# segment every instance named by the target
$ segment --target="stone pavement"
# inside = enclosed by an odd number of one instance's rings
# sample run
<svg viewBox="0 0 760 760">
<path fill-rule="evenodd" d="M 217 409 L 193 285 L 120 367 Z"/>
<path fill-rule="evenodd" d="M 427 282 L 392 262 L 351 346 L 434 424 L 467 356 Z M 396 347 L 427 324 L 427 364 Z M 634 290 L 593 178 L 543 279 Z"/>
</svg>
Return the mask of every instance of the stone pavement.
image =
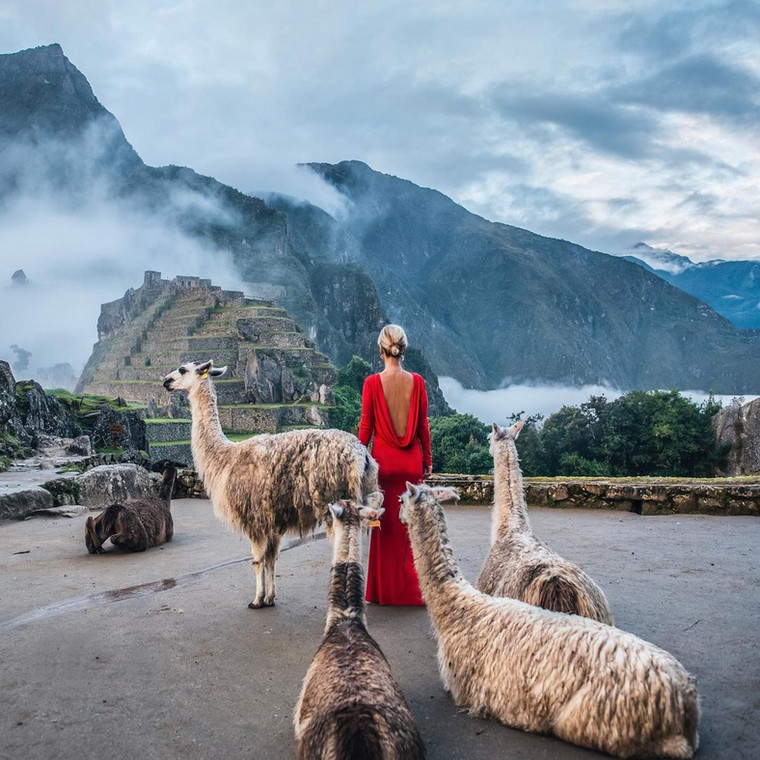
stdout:
<svg viewBox="0 0 760 760">
<path fill-rule="evenodd" d="M 321 639 L 331 547 L 324 538 L 287 549 L 279 560 L 278 607 L 259 611 L 247 610 L 254 584 L 247 542 L 228 532 L 214 518 L 207 500 L 175 500 L 176 540 L 142 554 L 87 555 L 83 537 L 84 518 L 43 518 L 0 524 L 0 758 L 34 760 L 57 758 L 247 758 L 294 758 L 292 714 L 303 677 Z M 556 550 L 582 565 L 607 593 L 618 625 L 671 651 L 698 679 L 703 708 L 699 757 L 711 760 L 760 757 L 760 566 L 760 520 L 751 517 L 643 516 L 622 512 L 534 509 L 530 512 L 535 532 Z M 427 743 L 429 758 L 581 759 L 601 756 L 551 738 L 526 734 L 458 711 L 441 687 L 436 668 L 436 649 L 426 611 L 419 608 L 368 608 L 369 627 L 391 663 Z M 474 580 L 487 547 L 490 520 L 487 508 L 458 506 L 448 509 L 451 540 L 465 576 Z"/>
</svg>

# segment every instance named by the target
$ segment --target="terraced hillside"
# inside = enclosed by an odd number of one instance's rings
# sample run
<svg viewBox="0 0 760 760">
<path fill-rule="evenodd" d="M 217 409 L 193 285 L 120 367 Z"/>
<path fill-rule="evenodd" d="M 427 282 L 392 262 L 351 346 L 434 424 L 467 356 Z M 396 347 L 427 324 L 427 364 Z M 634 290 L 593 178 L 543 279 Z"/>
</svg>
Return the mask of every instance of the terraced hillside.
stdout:
<svg viewBox="0 0 760 760">
<path fill-rule="evenodd" d="M 122 299 L 103 305 L 98 325 L 99 339 L 83 372 L 77 392 L 119 397 L 145 405 L 150 453 L 152 461 L 166 456 L 189 463 L 190 419 L 184 394 L 175 394 L 171 399 L 162 386 L 163 377 L 183 362 L 213 360 L 216 366 L 227 365 L 227 375 L 216 382 L 220 419 L 225 432 L 237 440 L 258 432 L 273 432 L 291 427 L 326 426 L 337 371 L 286 313 L 269 301 L 245 297 L 242 292 L 227 291 L 197 277 L 180 277 L 164 281 L 158 272 L 146 272 L 142 287 L 128 291 Z"/>
</svg>

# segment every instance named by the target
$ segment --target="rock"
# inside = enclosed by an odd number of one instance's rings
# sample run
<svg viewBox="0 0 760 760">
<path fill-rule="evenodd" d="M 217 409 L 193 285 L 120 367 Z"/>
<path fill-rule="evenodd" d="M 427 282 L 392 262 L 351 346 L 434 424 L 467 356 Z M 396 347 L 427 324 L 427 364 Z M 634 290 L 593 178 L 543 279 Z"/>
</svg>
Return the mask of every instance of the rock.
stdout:
<svg viewBox="0 0 760 760">
<path fill-rule="evenodd" d="M 46 393 L 40 384 L 33 380 L 16 382 L 15 392 L 19 414 L 26 429 L 30 431 L 34 437 L 37 446 L 36 436 L 41 433 L 68 438 L 80 435 L 82 431 L 68 408 L 63 405 L 56 397 Z"/>
<path fill-rule="evenodd" d="M 86 456 L 90 456 L 94 453 L 91 440 L 88 435 L 81 435 L 72 440 L 67 449 L 68 453 L 75 455 Z"/>
<path fill-rule="evenodd" d="M 54 507 L 54 500 L 52 495 L 46 490 L 40 487 L 30 487 L 0 494 L 0 519 L 17 518 L 24 517 L 38 509 L 46 509 Z"/>
<path fill-rule="evenodd" d="M 29 514 L 34 515 L 38 514 L 42 515 L 57 516 L 61 516 L 70 518 L 84 514 L 90 511 L 87 506 L 79 505 L 68 505 L 42 509 L 35 509 Z"/>
<path fill-rule="evenodd" d="M 15 391 L 16 382 L 9 364 L 4 361 L 0 361 L 0 456 L 18 458 L 31 455 L 35 437 L 26 428 L 19 412 Z"/>
<path fill-rule="evenodd" d="M 119 447 L 125 450 L 147 451 L 147 441 L 145 423 L 139 410 L 118 410 L 103 404 L 98 418 L 93 429 L 92 442 L 96 448 L 104 448 Z"/>
<path fill-rule="evenodd" d="M 722 471 L 727 475 L 752 475 L 760 473 L 760 398 L 743 405 L 731 404 L 717 413 L 713 419 L 713 425 L 719 445 L 723 445 L 729 448 Z"/>
<path fill-rule="evenodd" d="M 133 498 L 154 497 L 158 495 L 158 490 L 155 483 L 146 469 L 134 464 L 100 465 L 75 478 L 78 487 L 79 503 L 92 508 L 102 508 L 114 503 Z"/>
<path fill-rule="evenodd" d="M 78 503 L 79 489 L 78 483 L 71 477 L 60 477 L 44 482 L 41 486 L 52 495 L 55 506 L 72 505 Z"/>
</svg>

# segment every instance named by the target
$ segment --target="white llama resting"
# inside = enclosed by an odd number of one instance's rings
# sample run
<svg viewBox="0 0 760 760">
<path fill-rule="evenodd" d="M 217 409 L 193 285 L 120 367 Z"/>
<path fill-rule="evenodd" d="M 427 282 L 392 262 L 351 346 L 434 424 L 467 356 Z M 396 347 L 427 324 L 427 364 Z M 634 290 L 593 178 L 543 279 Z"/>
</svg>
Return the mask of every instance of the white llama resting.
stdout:
<svg viewBox="0 0 760 760">
<path fill-rule="evenodd" d="M 694 679 L 671 654 L 635 636 L 589 618 L 550 611 L 510 598 L 489 596 L 474 589 L 462 576 L 454 560 L 440 500 L 457 495 L 453 490 L 407 484 L 408 490 L 401 497 L 400 519 L 407 524 L 422 592 L 438 641 L 438 658 L 442 681 L 458 706 L 478 715 L 491 715 L 510 726 L 527 731 L 551 734 L 570 742 L 624 758 L 646 756 L 691 758 L 698 745 L 699 704 Z"/>
<path fill-rule="evenodd" d="M 352 760 L 356 758 L 371 760 L 419 760 L 425 757 L 424 745 L 405 699 L 380 648 L 366 629 L 364 572 L 361 564 L 360 525 L 361 519 L 378 517 L 384 510 L 368 507 L 357 507 L 356 502 L 345 500 L 332 507 L 334 552 L 329 584 L 327 622 L 323 640 L 306 675 L 295 711 L 294 722 L 299 757 L 303 760 Z"/>
<path fill-rule="evenodd" d="M 224 435 L 219 421 L 215 391 L 210 378 L 223 375 L 227 367 L 217 368 L 210 362 L 189 362 L 166 376 L 163 385 L 169 391 L 183 389 L 187 391 L 192 414 L 191 441 L 194 463 L 212 503 L 216 516 L 233 528 L 241 530 L 250 540 L 256 579 L 256 595 L 248 607 L 257 608 L 275 605 L 275 568 L 281 537 L 289 531 L 307 535 L 323 520 L 328 520 L 328 505 L 346 497 L 360 501 L 377 489 L 377 466 L 365 447 L 352 434 L 334 429 L 319 430 L 307 429 L 255 436 L 238 443 L 230 442 Z"/>
<path fill-rule="evenodd" d="M 494 459 L 494 504 L 492 512 L 491 547 L 481 569 L 475 585 L 478 590 L 490 595 L 510 597 L 551 610 L 576 614 L 613 625 L 613 618 L 605 595 L 592 579 L 578 567 L 560 557 L 534 536 L 529 523 L 522 476 L 515 442 L 523 425 L 522 420 L 507 428 L 501 428 L 494 422 L 489 451 Z"/>
</svg>

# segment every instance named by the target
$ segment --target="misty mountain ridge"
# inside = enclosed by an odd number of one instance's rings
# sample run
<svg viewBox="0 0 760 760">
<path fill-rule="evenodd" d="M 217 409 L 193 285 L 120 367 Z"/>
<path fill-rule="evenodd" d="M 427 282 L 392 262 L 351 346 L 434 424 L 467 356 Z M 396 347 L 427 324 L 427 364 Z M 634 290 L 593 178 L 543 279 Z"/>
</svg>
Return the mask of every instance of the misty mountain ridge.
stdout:
<svg viewBox="0 0 760 760">
<path fill-rule="evenodd" d="M 493 388 L 512 382 L 599 383 L 622 388 L 703 388 L 728 393 L 751 393 L 760 368 L 760 337 L 740 331 L 710 308 L 635 263 L 476 216 L 437 191 L 375 171 L 360 161 L 307 165 L 347 200 L 338 218 L 315 206 L 281 196 L 252 197 L 182 166 L 147 167 L 126 140 L 116 119 L 98 102 L 84 76 L 67 60 L 58 44 L 0 57 L 0 94 L 9 105 L 0 122 L 0 156 L 23 155 L 31 144 L 37 157 L 30 167 L 20 160 L 0 180 L 0 205 L 24 208 L 20 201 L 37 202 L 34 188 L 41 186 L 56 200 L 97 196 L 107 214 L 139 224 L 173 248 L 169 264 L 160 245 L 148 253 L 159 260 L 144 266 L 151 237 L 136 237 L 133 247 L 75 262 L 93 272 L 122 273 L 121 293 L 149 267 L 222 280 L 220 267 L 252 294 L 277 299 L 337 365 L 344 364 L 354 352 L 377 363 L 376 334 L 387 319 L 405 325 L 413 346 L 422 348 L 435 373 L 449 375 L 468 387 Z M 94 320 L 79 329 L 94 331 Z"/>
<path fill-rule="evenodd" d="M 643 243 L 639 243 L 631 249 L 627 259 L 644 267 L 673 285 L 705 302 L 741 329 L 760 329 L 760 262 L 747 260 L 741 261 L 716 259 L 703 262 L 692 262 L 688 257 L 663 249 L 653 248 Z"/>
</svg>

